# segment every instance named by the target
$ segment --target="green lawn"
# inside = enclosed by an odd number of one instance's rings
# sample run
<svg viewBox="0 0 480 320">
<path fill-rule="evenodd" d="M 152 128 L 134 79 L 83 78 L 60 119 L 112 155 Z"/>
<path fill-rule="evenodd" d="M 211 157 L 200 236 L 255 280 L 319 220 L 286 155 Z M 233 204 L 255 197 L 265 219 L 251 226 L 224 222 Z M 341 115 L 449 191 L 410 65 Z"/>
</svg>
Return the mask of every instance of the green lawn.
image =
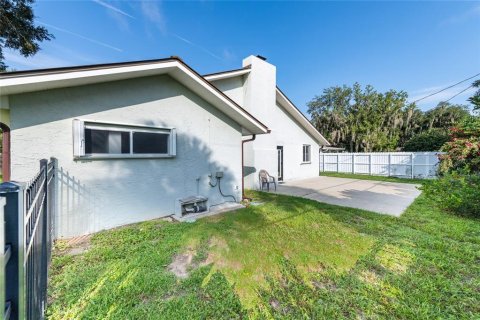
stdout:
<svg viewBox="0 0 480 320">
<path fill-rule="evenodd" d="M 90 250 L 80 255 L 69 255 L 64 243 L 57 243 L 50 276 L 48 318 L 53 319 L 216 319 L 259 318 L 396 319 L 480 318 L 480 221 L 453 216 L 440 211 L 421 195 L 399 219 L 360 210 L 324 204 L 300 198 L 255 192 L 249 194 L 265 204 L 201 220 L 194 223 L 178 223 L 151 221 L 99 233 L 92 238 Z M 175 256 L 186 253 L 193 255 L 189 278 L 179 279 L 166 269 Z"/>
<path fill-rule="evenodd" d="M 330 172 L 321 172 L 320 175 L 323 176 L 337 177 L 342 178 L 346 178 L 366 180 L 380 181 L 391 182 L 409 183 L 416 184 L 421 184 L 426 180 L 424 179 L 418 179 L 402 178 L 394 177 L 369 175 L 357 174 L 342 173 Z"/>
</svg>

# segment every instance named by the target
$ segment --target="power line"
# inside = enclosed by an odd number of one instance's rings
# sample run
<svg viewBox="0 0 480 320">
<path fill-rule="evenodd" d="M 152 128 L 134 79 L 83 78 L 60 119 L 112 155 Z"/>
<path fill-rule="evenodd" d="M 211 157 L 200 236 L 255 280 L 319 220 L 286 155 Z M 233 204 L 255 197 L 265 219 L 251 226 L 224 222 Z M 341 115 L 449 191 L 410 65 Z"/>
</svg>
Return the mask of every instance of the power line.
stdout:
<svg viewBox="0 0 480 320">
<path fill-rule="evenodd" d="M 414 101 L 412 102 L 415 103 L 416 103 L 427 98 L 442 92 L 460 84 L 464 82 L 472 79 L 480 75 L 480 73 L 477 74 L 473 76 L 456 83 L 440 90 L 430 94 L 426 96 L 421 98 Z M 466 90 L 469 88 L 465 89 Z M 450 98 L 451 99 L 454 97 Z"/>
<path fill-rule="evenodd" d="M 464 92 L 473 87 L 473 85 L 470 85 L 470 86 L 464 89 L 451 97 L 447 100 L 443 102 L 448 102 L 457 96 Z"/>
</svg>

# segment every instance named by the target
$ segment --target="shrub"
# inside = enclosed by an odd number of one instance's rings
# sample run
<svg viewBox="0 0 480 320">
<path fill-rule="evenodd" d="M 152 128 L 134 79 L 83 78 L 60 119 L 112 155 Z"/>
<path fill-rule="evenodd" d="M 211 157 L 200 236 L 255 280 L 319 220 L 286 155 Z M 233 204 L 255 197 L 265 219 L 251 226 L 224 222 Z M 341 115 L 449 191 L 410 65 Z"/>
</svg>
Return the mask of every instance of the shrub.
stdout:
<svg viewBox="0 0 480 320">
<path fill-rule="evenodd" d="M 480 174 L 473 174 L 466 172 L 459 172 L 455 171 L 450 173 L 446 173 L 438 179 L 426 182 L 421 188 L 424 192 L 426 196 L 433 200 L 442 208 L 446 210 L 460 215 L 469 216 L 474 216 L 480 218 Z"/>
<path fill-rule="evenodd" d="M 449 140 L 449 136 L 447 133 L 437 130 L 432 130 L 415 135 L 406 142 L 403 148 L 404 151 L 408 151 L 412 152 L 419 151 L 436 151 L 440 150 L 443 145 Z"/>
<path fill-rule="evenodd" d="M 452 128 L 450 130 L 450 141 L 445 144 L 441 149 L 447 153 L 440 156 L 440 160 L 439 170 L 441 174 L 459 170 L 472 173 L 480 173 L 480 117 L 472 117 L 463 122 L 461 126 Z"/>
</svg>

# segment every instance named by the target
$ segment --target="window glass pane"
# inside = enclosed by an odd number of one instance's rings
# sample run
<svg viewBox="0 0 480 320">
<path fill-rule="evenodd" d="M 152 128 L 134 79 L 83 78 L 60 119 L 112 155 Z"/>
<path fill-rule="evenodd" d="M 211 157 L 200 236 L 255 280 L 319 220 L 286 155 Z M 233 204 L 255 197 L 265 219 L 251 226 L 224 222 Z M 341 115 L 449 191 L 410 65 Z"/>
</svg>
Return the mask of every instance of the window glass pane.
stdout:
<svg viewBox="0 0 480 320">
<path fill-rule="evenodd" d="M 85 154 L 126 154 L 130 153 L 130 136 L 129 132 L 115 131 L 92 129 L 85 128 Z"/>
<path fill-rule="evenodd" d="M 131 152 L 130 149 L 130 132 L 121 132 L 122 137 L 121 152 L 123 154 L 128 154 Z"/>
<path fill-rule="evenodd" d="M 304 145 L 303 148 L 303 162 L 310 162 L 310 145 Z"/>
<path fill-rule="evenodd" d="M 168 147 L 169 133 L 142 132 L 133 132 L 133 153 L 138 154 L 168 154 Z"/>
</svg>

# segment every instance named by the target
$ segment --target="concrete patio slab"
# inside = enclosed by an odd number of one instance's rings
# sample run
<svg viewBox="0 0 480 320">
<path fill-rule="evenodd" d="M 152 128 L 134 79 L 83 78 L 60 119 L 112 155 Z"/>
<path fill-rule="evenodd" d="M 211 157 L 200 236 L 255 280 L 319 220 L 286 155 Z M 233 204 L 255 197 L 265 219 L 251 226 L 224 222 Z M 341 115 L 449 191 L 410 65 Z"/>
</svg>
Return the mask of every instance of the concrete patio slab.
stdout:
<svg viewBox="0 0 480 320">
<path fill-rule="evenodd" d="M 379 213 L 395 216 L 400 216 L 403 212 L 415 199 L 421 192 L 414 184 L 386 182 L 343 178 L 320 176 L 313 178 L 286 182 L 278 186 L 277 193 L 302 197 L 330 204 L 362 209 Z"/>
</svg>

